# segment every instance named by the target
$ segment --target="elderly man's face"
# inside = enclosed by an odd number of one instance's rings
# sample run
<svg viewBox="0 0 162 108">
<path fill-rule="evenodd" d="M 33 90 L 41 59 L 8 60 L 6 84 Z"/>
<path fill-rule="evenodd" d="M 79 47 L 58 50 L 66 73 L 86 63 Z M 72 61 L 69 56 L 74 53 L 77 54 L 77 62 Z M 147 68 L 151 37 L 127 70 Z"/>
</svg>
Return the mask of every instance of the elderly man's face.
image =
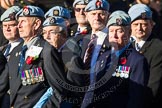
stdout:
<svg viewBox="0 0 162 108">
<path fill-rule="evenodd" d="M 124 45 L 127 45 L 129 40 L 130 34 L 130 26 L 113 26 L 113 25 L 109 27 L 109 41 L 112 46 L 117 50 L 122 48 L 126 46 Z"/>
<path fill-rule="evenodd" d="M 14 41 L 15 39 L 19 38 L 19 35 L 17 25 L 17 21 L 15 20 L 11 21 L 2 22 L 2 27 L 3 25 L 2 29 L 3 27 L 3 32 L 6 39 L 10 41 Z"/>
<path fill-rule="evenodd" d="M 91 26 L 93 31 L 97 31 L 102 30 L 105 26 L 108 16 L 108 12 L 103 10 L 92 10 L 94 11 L 87 12 L 87 14 L 86 15 L 89 22 Z"/>
<path fill-rule="evenodd" d="M 136 40 L 141 40 L 146 38 L 151 34 L 153 26 L 153 22 L 151 20 L 147 20 L 139 19 L 134 21 L 133 21 L 131 25 L 132 33 L 131 35 L 136 37 L 138 39 Z"/>
<path fill-rule="evenodd" d="M 44 39 L 52 45 L 57 49 L 58 49 L 63 45 L 66 40 L 66 37 L 64 33 L 63 35 L 60 31 L 60 27 L 58 26 L 45 26 L 47 27 L 43 27 L 43 35 Z"/>
<path fill-rule="evenodd" d="M 18 20 L 19 24 L 18 22 L 18 26 L 20 37 L 24 39 L 24 41 L 30 41 L 30 38 L 37 36 L 39 32 L 39 29 L 41 25 L 41 20 L 36 17 L 19 17 Z"/>
</svg>

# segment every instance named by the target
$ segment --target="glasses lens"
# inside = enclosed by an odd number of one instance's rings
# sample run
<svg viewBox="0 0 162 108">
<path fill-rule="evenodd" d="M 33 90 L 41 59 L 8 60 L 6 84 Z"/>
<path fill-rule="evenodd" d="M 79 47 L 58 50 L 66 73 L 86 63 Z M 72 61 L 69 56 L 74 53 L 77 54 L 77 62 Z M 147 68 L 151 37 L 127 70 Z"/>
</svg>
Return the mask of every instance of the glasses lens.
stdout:
<svg viewBox="0 0 162 108">
<path fill-rule="evenodd" d="M 82 10 L 83 12 L 85 8 L 75 8 L 76 13 L 77 12 L 80 12 Z"/>
</svg>

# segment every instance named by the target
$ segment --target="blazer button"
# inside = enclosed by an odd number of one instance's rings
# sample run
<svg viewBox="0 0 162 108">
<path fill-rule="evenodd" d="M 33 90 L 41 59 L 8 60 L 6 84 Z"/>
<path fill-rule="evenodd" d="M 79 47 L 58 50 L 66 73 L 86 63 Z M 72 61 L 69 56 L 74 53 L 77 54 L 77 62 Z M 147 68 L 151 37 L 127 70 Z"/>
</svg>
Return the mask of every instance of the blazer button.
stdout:
<svg viewBox="0 0 162 108">
<path fill-rule="evenodd" d="M 28 99 L 28 97 L 26 96 L 24 96 L 24 99 Z"/>
<path fill-rule="evenodd" d="M 143 54 L 143 52 L 141 51 L 138 52 L 141 54 Z"/>
<path fill-rule="evenodd" d="M 11 76 L 9 76 L 9 79 L 11 79 Z"/>
</svg>

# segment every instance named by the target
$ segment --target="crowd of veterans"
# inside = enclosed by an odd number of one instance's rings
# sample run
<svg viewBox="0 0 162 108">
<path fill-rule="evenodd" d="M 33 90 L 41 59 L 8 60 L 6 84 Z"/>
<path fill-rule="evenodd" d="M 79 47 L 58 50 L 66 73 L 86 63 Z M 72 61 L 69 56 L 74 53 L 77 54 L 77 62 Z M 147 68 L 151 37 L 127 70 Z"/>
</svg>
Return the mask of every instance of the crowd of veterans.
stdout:
<svg viewBox="0 0 162 108">
<path fill-rule="evenodd" d="M 116 4 L 107 0 L 74 0 L 72 5 L 73 13 L 67 8 L 62 6 L 54 6 L 45 11 L 40 7 L 33 4 L 35 0 L 31 0 L 30 4 L 22 4 L 30 1 L 30 0 L 18 2 L 24 6 L 12 5 L 12 1 L 0 0 L 1 6 L 4 1 L 11 5 L 2 12 L 0 18 L 2 28 L 0 42 L 0 108 L 162 108 L 162 42 L 161 29 L 162 25 L 160 9 L 161 0 L 137 0 L 128 5 L 131 7 L 125 7 L 120 9 L 120 7 L 115 7 Z M 157 3 L 156 6 L 152 3 Z"/>
</svg>

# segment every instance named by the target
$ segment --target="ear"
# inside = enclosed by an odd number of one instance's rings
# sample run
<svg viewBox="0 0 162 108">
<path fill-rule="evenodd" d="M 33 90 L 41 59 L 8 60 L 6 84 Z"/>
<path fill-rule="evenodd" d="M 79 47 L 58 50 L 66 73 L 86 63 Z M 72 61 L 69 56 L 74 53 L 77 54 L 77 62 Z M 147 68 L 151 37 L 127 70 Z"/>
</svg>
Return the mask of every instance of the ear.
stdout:
<svg viewBox="0 0 162 108">
<path fill-rule="evenodd" d="M 34 25 L 33 25 L 35 30 L 37 30 L 41 27 L 42 21 L 40 19 L 36 19 Z"/>
<path fill-rule="evenodd" d="M 152 28 L 154 27 L 156 23 L 152 20 L 150 20 L 150 21 Z"/>
</svg>

